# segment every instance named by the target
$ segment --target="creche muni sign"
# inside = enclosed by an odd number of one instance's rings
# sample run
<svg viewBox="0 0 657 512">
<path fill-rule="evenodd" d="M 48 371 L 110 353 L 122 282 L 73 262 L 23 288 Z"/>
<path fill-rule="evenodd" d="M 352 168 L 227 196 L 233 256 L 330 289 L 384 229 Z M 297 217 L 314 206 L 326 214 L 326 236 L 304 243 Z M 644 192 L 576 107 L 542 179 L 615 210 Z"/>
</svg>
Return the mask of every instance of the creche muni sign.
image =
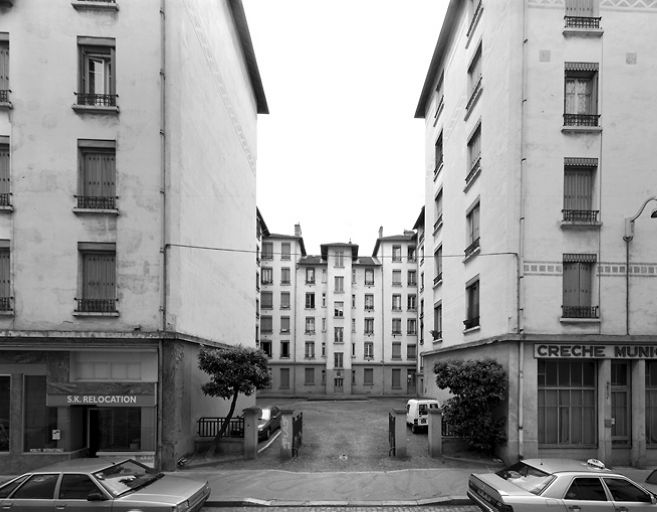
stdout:
<svg viewBox="0 0 657 512">
<path fill-rule="evenodd" d="M 657 345 L 611 345 L 589 344 L 536 344 L 534 347 L 534 358 L 595 358 L 604 359 L 608 358 L 612 359 L 657 359 Z"/>
</svg>

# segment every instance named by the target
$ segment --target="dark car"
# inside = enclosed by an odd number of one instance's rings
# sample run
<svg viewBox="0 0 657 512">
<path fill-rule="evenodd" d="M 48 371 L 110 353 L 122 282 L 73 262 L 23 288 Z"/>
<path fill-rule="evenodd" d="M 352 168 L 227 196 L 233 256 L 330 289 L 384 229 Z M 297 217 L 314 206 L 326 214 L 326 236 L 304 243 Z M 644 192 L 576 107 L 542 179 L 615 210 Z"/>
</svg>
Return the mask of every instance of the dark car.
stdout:
<svg viewBox="0 0 657 512">
<path fill-rule="evenodd" d="M 198 512 L 209 497 L 210 489 L 207 481 L 176 477 L 157 472 L 131 459 L 85 458 L 65 461 L 23 474 L 0 486 L 0 509 L 14 512 L 46 510 L 129 512 L 138 510 L 152 512 Z"/>
<path fill-rule="evenodd" d="M 268 439 L 274 431 L 280 427 L 282 414 L 280 409 L 274 405 L 270 407 L 261 408 L 261 413 L 258 419 L 258 438 L 261 440 Z"/>
</svg>

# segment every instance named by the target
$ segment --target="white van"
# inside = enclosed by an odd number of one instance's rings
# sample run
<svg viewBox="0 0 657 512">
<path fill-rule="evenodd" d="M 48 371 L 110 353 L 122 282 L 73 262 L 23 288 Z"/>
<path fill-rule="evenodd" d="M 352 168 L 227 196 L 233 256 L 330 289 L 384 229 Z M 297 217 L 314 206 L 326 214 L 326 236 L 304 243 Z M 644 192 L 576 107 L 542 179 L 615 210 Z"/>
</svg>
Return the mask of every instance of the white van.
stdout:
<svg viewBox="0 0 657 512">
<path fill-rule="evenodd" d="M 426 429 L 428 426 L 428 419 L 429 409 L 440 409 L 441 406 L 439 401 L 434 399 L 409 399 L 406 406 L 406 423 L 411 427 L 411 431 L 414 433 L 421 429 Z"/>
</svg>

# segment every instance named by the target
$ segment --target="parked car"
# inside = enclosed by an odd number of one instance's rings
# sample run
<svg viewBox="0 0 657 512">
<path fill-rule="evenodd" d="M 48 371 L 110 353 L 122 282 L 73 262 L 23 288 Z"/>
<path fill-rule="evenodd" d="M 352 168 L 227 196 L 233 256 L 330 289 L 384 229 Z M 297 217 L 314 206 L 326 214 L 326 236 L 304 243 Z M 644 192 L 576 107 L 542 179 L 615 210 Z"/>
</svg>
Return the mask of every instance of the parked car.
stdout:
<svg viewBox="0 0 657 512">
<path fill-rule="evenodd" d="M 15 512 L 48 510 L 86 511 L 90 509 L 115 512 L 140 510 L 152 512 L 195 512 L 201 509 L 210 494 L 209 482 L 171 476 L 156 472 L 141 463 L 130 459 L 90 458 L 68 460 L 26 473 L 11 480 L 0 487 L 0 509 Z"/>
<path fill-rule="evenodd" d="M 434 399 L 411 399 L 407 401 L 406 410 L 406 424 L 411 427 L 412 433 L 417 433 L 419 430 L 428 428 L 428 419 L 429 409 L 439 409 L 440 405 L 439 401 Z"/>
<path fill-rule="evenodd" d="M 280 427 L 282 414 L 280 409 L 276 406 L 262 408 L 260 416 L 258 419 L 258 437 L 260 440 L 269 438 L 274 431 Z"/>
<path fill-rule="evenodd" d="M 643 487 L 624 476 L 605 467 L 603 463 L 592 458 L 586 462 L 567 459 L 525 459 L 495 473 L 481 474 L 470 474 L 467 495 L 483 512 L 528 512 L 550 510 L 557 512 L 657 512 L 657 500 L 654 495 Z"/>
</svg>

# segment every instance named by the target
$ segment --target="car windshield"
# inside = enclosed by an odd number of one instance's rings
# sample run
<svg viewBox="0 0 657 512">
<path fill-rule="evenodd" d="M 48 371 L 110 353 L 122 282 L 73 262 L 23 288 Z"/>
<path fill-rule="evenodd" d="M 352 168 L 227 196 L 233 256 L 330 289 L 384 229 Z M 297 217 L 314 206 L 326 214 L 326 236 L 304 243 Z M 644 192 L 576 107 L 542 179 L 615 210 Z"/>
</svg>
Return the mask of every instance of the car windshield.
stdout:
<svg viewBox="0 0 657 512">
<path fill-rule="evenodd" d="M 496 475 L 531 493 L 538 495 L 543 491 L 554 478 L 552 475 L 520 462 L 519 462 L 497 472 Z"/>
<path fill-rule="evenodd" d="M 269 409 L 262 409 L 262 411 L 259 419 L 264 420 L 269 420 L 271 415 L 271 410 Z"/>
<path fill-rule="evenodd" d="M 132 460 L 128 460 L 112 466 L 93 474 L 103 486 L 114 496 L 118 496 L 149 484 L 162 476 L 149 468 Z"/>
</svg>

